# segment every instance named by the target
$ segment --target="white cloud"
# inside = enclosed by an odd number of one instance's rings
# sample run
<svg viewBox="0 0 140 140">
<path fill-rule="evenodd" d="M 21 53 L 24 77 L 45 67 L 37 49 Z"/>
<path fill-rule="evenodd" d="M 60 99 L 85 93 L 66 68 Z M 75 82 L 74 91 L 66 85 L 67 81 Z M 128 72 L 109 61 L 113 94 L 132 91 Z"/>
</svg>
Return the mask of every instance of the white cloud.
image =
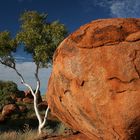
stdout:
<svg viewBox="0 0 140 140">
<path fill-rule="evenodd" d="M 140 16 L 139 12 L 140 14 L 140 0 L 85 0 L 84 5 L 88 7 L 84 7 L 91 10 L 92 9 L 96 7 L 94 6 L 99 6 L 107 9 L 110 10 L 110 15 L 113 17 L 138 17 Z"/>
<path fill-rule="evenodd" d="M 34 76 L 35 68 L 35 64 L 32 62 L 25 62 L 21 63 L 17 63 L 17 68 L 23 76 L 28 83 L 34 87 L 36 87 L 36 82 Z M 14 70 L 8 68 L 0 64 L 0 80 L 11 80 L 17 83 L 20 89 L 25 89 L 23 85 L 22 86 L 20 79 L 19 81 L 19 77 L 16 74 Z M 41 70 L 40 68 L 39 75 L 41 82 L 41 91 L 44 92 L 45 92 L 46 88 L 47 88 L 47 84 L 50 74 L 51 68 L 45 69 L 46 68 L 42 68 Z"/>
<path fill-rule="evenodd" d="M 30 58 L 23 56 L 16 56 L 14 57 L 17 63 L 18 62 L 29 62 L 33 61 L 32 58 Z"/>
<path fill-rule="evenodd" d="M 112 15 L 114 16 L 121 17 L 139 17 L 140 9 L 140 0 L 120 0 L 113 2 L 110 6 L 110 10 Z"/>
</svg>

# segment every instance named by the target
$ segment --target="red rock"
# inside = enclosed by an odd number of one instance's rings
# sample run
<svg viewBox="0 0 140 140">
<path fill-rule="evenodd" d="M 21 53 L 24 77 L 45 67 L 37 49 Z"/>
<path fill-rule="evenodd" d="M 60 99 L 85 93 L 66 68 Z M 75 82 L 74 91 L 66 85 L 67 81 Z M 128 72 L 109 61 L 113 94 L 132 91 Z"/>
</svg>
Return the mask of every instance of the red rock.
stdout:
<svg viewBox="0 0 140 140">
<path fill-rule="evenodd" d="M 25 91 L 25 98 L 28 98 L 33 99 L 33 96 L 30 90 L 26 90 L 28 91 Z M 38 91 L 37 96 L 37 103 L 43 102 L 42 101 L 42 99 L 40 91 Z M 34 90 L 34 92 L 35 92 L 35 91 Z"/>
<path fill-rule="evenodd" d="M 23 102 L 26 103 L 33 103 L 33 99 L 26 97 L 27 98 L 23 98 Z"/>
<path fill-rule="evenodd" d="M 14 113 L 17 113 L 19 111 L 18 107 L 14 104 L 7 104 L 9 105 L 5 105 L 3 108 L 2 112 L 2 116 L 9 116 Z"/>
<path fill-rule="evenodd" d="M 31 90 L 27 90 L 26 92 L 25 90 L 25 98 L 28 98 L 33 99 L 33 97 L 30 91 Z"/>
<path fill-rule="evenodd" d="M 53 58 L 53 70 L 49 81 L 47 97 L 48 104 L 54 114 L 60 119 L 72 128 L 81 132 L 90 138 L 94 140 L 95 138 L 99 140 L 101 139 L 106 140 L 140 140 L 140 69 L 140 38 L 139 34 L 140 30 L 140 19 L 128 19 L 118 18 L 116 19 L 109 19 L 97 20 L 83 26 L 82 26 L 63 41 L 57 49 Z"/>
<path fill-rule="evenodd" d="M 23 98 L 16 98 L 17 103 L 18 102 L 22 102 Z"/>
<path fill-rule="evenodd" d="M 4 123 L 5 121 L 5 117 L 2 115 L 0 115 L 0 123 Z"/>
<path fill-rule="evenodd" d="M 135 32 L 137 33 L 133 33 L 129 35 L 126 39 L 126 41 L 134 42 L 135 41 L 140 40 L 140 32 Z"/>
<path fill-rule="evenodd" d="M 42 101 L 42 102 L 38 104 L 38 108 L 41 112 L 41 110 L 46 110 L 48 106 L 47 102 L 46 101 Z"/>
<path fill-rule="evenodd" d="M 22 113 L 27 111 L 27 107 L 25 106 L 19 106 L 20 113 L 21 111 Z"/>
</svg>

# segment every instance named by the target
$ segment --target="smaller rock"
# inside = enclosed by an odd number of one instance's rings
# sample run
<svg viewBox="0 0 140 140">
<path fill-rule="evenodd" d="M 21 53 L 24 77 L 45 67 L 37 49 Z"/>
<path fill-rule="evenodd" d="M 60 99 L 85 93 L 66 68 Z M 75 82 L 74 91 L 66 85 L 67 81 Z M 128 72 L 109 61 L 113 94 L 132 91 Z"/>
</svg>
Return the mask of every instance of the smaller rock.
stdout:
<svg viewBox="0 0 140 140">
<path fill-rule="evenodd" d="M 28 98 L 33 99 L 33 98 L 32 94 L 30 90 L 26 90 L 28 91 L 25 91 L 25 98 Z M 39 91 L 38 90 L 37 97 L 37 104 L 42 102 L 41 92 Z M 35 89 L 34 92 L 35 94 Z"/>
<path fill-rule="evenodd" d="M 2 115 L 0 115 L 0 123 L 4 123 L 5 121 L 5 117 Z"/>
<path fill-rule="evenodd" d="M 45 110 L 47 109 L 48 105 L 46 101 L 42 101 L 42 102 L 38 104 L 38 108 L 40 111 Z"/>
<path fill-rule="evenodd" d="M 19 106 L 19 109 L 21 113 L 23 113 L 27 111 L 28 110 L 26 106 Z"/>
<path fill-rule="evenodd" d="M 30 90 L 26 90 L 28 91 L 25 91 L 25 98 L 28 98 L 33 99 L 33 97 Z"/>
<path fill-rule="evenodd" d="M 22 102 L 23 98 L 16 98 L 17 103 L 18 102 Z"/>
<path fill-rule="evenodd" d="M 31 98 L 25 97 L 24 99 L 23 97 L 23 102 L 26 103 L 32 103 L 33 101 L 33 99 Z"/>
<path fill-rule="evenodd" d="M 72 135 L 73 134 L 73 130 L 69 128 L 65 128 L 64 130 L 64 134 L 67 135 Z"/>
<path fill-rule="evenodd" d="M 14 113 L 18 113 L 19 111 L 19 109 L 17 105 L 13 104 L 7 104 L 9 105 L 5 105 L 3 108 L 2 113 L 3 116 L 9 116 L 13 114 Z"/>
</svg>

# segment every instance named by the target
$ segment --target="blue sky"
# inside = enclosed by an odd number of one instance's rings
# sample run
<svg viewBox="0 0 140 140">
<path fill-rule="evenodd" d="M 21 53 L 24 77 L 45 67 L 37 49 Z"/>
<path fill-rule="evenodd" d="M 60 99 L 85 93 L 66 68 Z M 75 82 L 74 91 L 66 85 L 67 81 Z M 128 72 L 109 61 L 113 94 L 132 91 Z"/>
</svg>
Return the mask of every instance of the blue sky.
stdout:
<svg viewBox="0 0 140 140">
<path fill-rule="evenodd" d="M 69 31 L 69 33 L 72 32 L 78 28 L 82 25 L 96 19 L 106 18 L 117 17 L 135 17 L 139 18 L 140 16 L 140 0 L 0 0 L 0 31 L 8 30 L 12 32 L 13 37 L 19 29 L 19 20 L 18 20 L 21 13 L 22 13 L 26 10 L 35 10 L 39 12 L 49 13 L 48 14 L 48 21 L 58 20 L 62 23 L 65 24 Z M 34 71 L 34 65 L 31 61 L 31 60 L 30 56 L 23 53 L 23 49 L 21 47 L 16 55 L 15 53 L 16 59 L 20 60 L 17 65 L 17 67 L 20 71 L 20 72 L 24 74 L 25 79 L 33 86 L 35 86 L 34 77 L 33 75 Z M 19 87 L 23 90 L 23 87 L 14 72 L 0 65 L 0 80 L 12 80 L 18 83 Z M 50 73 L 51 69 L 50 68 L 48 69 L 41 69 L 40 74 L 40 78 L 42 83 L 41 90 L 43 92 L 45 92 L 47 83 Z"/>
</svg>

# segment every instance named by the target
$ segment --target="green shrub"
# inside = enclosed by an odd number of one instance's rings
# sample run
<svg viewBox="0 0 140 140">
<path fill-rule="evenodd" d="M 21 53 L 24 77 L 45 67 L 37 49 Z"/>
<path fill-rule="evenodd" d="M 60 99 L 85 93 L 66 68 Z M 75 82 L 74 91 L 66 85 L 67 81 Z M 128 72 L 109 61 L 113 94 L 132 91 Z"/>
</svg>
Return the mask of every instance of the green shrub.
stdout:
<svg viewBox="0 0 140 140">
<path fill-rule="evenodd" d="M 2 97 L 4 98 L 0 98 L 0 105 L 2 106 L 10 104 L 14 104 L 15 102 L 15 100 L 10 97 L 10 94 L 9 96 L 7 95 L 5 96 Z"/>
<path fill-rule="evenodd" d="M 0 81 L 0 92 L 1 94 L 5 94 L 16 93 L 18 91 L 17 84 L 11 81 Z"/>
<path fill-rule="evenodd" d="M 16 95 L 18 91 L 18 87 L 17 87 L 16 83 L 15 83 L 11 81 L 0 81 L 0 105 L 11 104 L 9 103 L 14 103 L 14 101 L 11 97 L 11 95 L 15 95 L 14 94 Z"/>
</svg>

